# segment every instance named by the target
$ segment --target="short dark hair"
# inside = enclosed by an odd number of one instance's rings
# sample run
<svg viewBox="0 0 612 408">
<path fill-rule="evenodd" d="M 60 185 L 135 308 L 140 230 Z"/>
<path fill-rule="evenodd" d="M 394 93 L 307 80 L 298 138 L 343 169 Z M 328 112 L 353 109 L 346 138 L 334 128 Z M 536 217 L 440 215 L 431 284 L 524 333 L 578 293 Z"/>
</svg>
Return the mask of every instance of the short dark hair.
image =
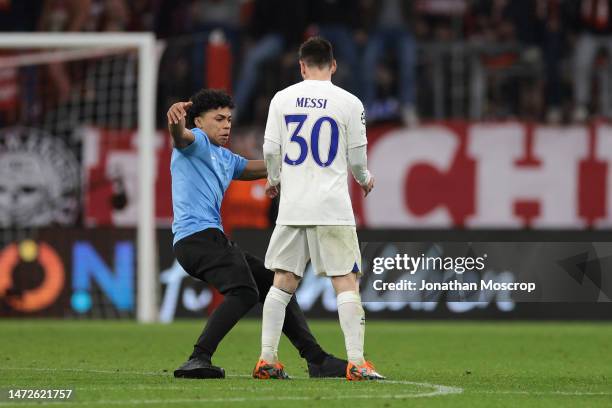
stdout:
<svg viewBox="0 0 612 408">
<path fill-rule="evenodd" d="M 332 46 L 329 41 L 321 37 L 316 36 L 308 39 L 299 47 L 299 59 L 304 62 L 307 66 L 311 67 L 315 66 L 319 68 L 330 67 L 334 59 Z"/>
<path fill-rule="evenodd" d="M 191 96 L 190 101 L 194 103 L 188 110 L 187 115 L 188 123 L 194 126 L 194 119 L 198 116 L 210 110 L 227 107 L 231 109 L 234 108 L 232 97 L 223 90 L 215 89 L 203 89 Z"/>
</svg>

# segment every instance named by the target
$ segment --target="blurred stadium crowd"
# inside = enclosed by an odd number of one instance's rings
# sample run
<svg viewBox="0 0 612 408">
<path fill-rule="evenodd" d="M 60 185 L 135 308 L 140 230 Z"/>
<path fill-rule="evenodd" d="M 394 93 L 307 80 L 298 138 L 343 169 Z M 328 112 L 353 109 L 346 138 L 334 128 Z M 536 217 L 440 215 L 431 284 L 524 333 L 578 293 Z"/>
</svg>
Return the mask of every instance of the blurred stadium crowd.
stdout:
<svg viewBox="0 0 612 408">
<path fill-rule="evenodd" d="M 317 34 L 325 36 L 334 44 L 340 68 L 335 81 L 362 98 L 367 108 L 370 121 L 401 119 L 406 126 L 424 119 L 464 118 L 476 120 L 517 118 L 552 122 L 583 121 L 593 115 L 612 116 L 612 101 L 610 97 L 610 58 L 612 54 L 612 1 L 606 0 L 272 0 L 0 0 L 0 29 L 6 31 L 153 31 L 166 45 L 161 64 L 159 90 L 160 112 L 174 100 L 182 99 L 207 84 L 206 70 L 219 63 L 207 60 L 205 49 L 210 40 L 228 45 L 231 58 L 221 63 L 229 73 L 237 107 L 235 120 L 240 124 L 260 124 L 265 121 L 268 102 L 275 91 L 299 79 L 295 63 L 296 48 L 305 37 Z M 58 94 L 68 94 L 71 79 L 57 68 L 51 75 Z"/>
</svg>

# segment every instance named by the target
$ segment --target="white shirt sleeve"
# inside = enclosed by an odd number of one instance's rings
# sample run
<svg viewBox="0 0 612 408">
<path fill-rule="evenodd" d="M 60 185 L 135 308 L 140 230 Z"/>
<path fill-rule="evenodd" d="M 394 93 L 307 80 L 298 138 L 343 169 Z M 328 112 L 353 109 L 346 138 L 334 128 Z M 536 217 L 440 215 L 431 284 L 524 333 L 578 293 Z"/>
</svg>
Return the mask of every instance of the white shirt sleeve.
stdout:
<svg viewBox="0 0 612 408">
<path fill-rule="evenodd" d="M 351 106 L 347 126 L 347 144 L 349 149 L 367 144 L 365 110 L 362 103 L 357 99 Z"/>
<path fill-rule="evenodd" d="M 281 137 L 282 133 L 282 127 L 281 118 L 278 110 L 276 107 L 277 101 L 277 97 L 275 96 L 270 103 L 270 105 L 264 135 L 264 140 L 269 140 L 279 145 L 282 145 Z"/>
<path fill-rule="evenodd" d="M 268 181 L 270 185 L 275 186 L 280 183 L 281 159 L 281 150 L 280 145 L 268 139 L 264 139 L 263 150 L 264 158 L 268 175 Z"/>
<path fill-rule="evenodd" d="M 270 104 L 264 136 L 263 153 L 268 175 L 268 182 L 273 186 L 280 184 L 281 158 L 281 150 L 282 130 L 281 126 L 280 115 L 276 107 L 277 99 L 275 95 Z"/>
<path fill-rule="evenodd" d="M 367 152 L 366 154 L 367 146 L 365 145 L 355 147 L 353 148 L 349 148 L 348 153 L 348 159 L 351 171 L 355 179 L 360 185 L 364 186 L 368 184 L 370 180 L 371 176 L 367 168 Z"/>
</svg>

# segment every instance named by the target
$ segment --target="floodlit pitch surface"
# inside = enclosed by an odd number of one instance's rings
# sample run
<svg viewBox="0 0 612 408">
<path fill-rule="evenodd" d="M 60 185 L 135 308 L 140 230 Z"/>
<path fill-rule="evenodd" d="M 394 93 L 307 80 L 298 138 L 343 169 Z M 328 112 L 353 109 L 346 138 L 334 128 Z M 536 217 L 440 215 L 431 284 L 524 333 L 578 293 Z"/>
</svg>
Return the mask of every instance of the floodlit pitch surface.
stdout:
<svg viewBox="0 0 612 408">
<path fill-rule="evenodd" d="M 436 407 L 440 406 L 469 407 L 513 406 L 580 407 L 612 406 L 612 323 L 596 323 L 436 322 L 368 321 L 366 340 L 368 356 L 391 381 L 372 383 L 350 383 L 344 380 L 308 380 L 305 364 L 286 339 L 282 340 L 280 354 L 293 381 L 264 381 L 251 379 L 249 375 L 259 353 L 260 320 L 242 321 L 221 344 L 214 362 L 227 370 L 228 378 L 224 380 L 177 380 L 172 377 L 172 370 L 183 362 L 200 330 L 203 321 L 187 321 L 166 325 L 139 325 L 129 322 L 92 322 L 31 320 L 25 321 L 0 321 L 0 389 L 18 388 L 39 389 L 73 388 L 76 399 L 66 403 L 46 402 L 53 406 L 174 406 L 181 407 L 204 406 L 300 406 Z M 311 321 L 311 327 L 324 347 L 337 355 L 343 355 L 343 339 L 336 321 Z M 3 398 L 0 407 L 37 405 L 41 403 L 12 403 Z"/>
</svg>

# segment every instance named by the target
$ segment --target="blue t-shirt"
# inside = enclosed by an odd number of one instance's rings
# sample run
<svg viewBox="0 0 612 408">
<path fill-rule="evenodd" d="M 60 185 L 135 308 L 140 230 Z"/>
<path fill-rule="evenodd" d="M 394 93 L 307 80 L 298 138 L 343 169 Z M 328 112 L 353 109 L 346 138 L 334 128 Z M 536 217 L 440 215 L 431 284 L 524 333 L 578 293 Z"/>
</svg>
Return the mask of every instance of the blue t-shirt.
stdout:
<svg viewBox="0 0 612 408">
<path fill-rule="evenodd" d="M 221 222 L 220 209 L 223 196 L 232 179 L 240 177 L 247 163 L 246 159 L 223 147 L 217 146 L 211 143 L 207 135 L 199 128 L 192 129 L 195 139 L 190 145 L 184 148 L 173 148 L 170 168 L 172 179 L 172 197 L 174 218 L 172 228 L 174 235 L 173 244 L 185 237 L 208 228 L 218 228 L 223 230 Z"/>
</svg>

